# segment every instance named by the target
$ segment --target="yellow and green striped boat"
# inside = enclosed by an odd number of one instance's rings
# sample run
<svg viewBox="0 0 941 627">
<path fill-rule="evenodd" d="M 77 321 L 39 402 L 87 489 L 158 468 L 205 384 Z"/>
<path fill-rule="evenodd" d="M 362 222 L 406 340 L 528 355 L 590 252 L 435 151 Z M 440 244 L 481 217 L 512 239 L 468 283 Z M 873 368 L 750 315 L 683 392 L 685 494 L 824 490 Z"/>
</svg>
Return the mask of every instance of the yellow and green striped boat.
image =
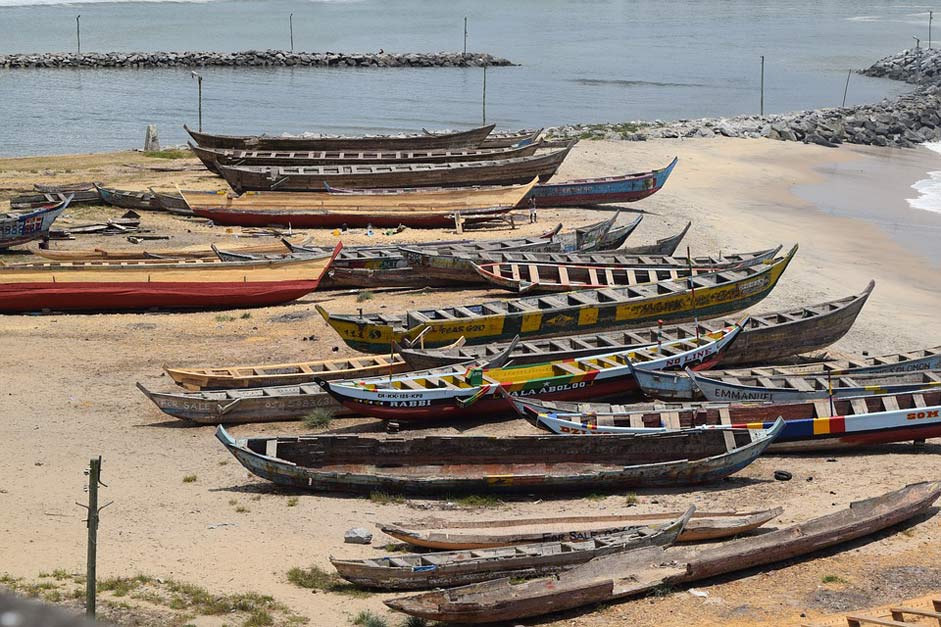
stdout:
<svg viewBox="0 0 941 627">
<path fill-rule="evenodd" d="M 796 244 L 785 256 L 746 268 L 734 268 L 677 280 L 618 288 L 586 290 L 445 308 L 409 311 L 404 316 L 379 313 L 351 315 L 329 313 L 318 305 L 316 309 L 349 346 L 362 352 L 377 353 L 389 352 L 393 343 L 408 344 L 421 342 L 425 348 L 447 346 L 463 337 L 469 346 L 511 339 L 517 335 L 522 339 L 556 336 L 655 324 L 659 321 L 678 322 L 720 316 L 745 309 L 765 298 L 775 286 L 799 248 Z"/>
</svg>

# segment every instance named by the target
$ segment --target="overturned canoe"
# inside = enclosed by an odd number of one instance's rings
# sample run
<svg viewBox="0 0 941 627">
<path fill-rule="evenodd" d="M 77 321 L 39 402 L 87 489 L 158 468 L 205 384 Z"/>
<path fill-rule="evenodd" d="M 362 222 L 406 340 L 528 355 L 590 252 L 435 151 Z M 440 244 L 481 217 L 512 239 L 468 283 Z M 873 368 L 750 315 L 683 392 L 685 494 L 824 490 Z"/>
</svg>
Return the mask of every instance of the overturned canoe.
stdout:
<svg viewBox="0 0 941 627">
<path fill-rule="evenodd" d="M 296 136 L 244 135 L 238 136 L 214 134 L 195 131 L 184 125 L 186 131 L 198 145 L 210 148 L 235 149 L 280 150 L 400 150 L 439 149 L 480 145 L 488 136 L 496 125 L 489 125 L 464 131 L 441 133 L 422 133 L 398 135 L 350 136 L 318 136 L 314 137 Z"/>
<path fill-rule="evenodd" d="M 507 578 L 455 588 L 440 590 L 384 601 L 392 609 L 429 620 L 459 623 L 487 623 L 516 620 L 639 595 L 657 587 L 687 583 L 798 557 L 882 531 L 925 512 L 941 495 L 941 483 L 919 483 L 874 498 L 852 503 L 849 508 L 783 529 L 710 547 L 650 547 L 598 558 L 558 575 L 515 584 Z"/>
<path fill-rule="evenodd" d="M 574 541 L 621 531 L 630 527 L 645 526 L 661 527 L 681 516 L 683 512 L 663 512 L 647 514 L 552 516 L 531 519 L 515 518 L 500 520 L 451 521 L 433 520 L 423 523 L 390 523 L 377 525 L 382 532 L 398 540 L 414 546 L 438 550 L 464 550 L 508 546 L 532 542 L 557 541 Z M 694 542 L 719 539 L 744 534 L 759 528 L 782 513 L 783 509 L 779 507 L 770 510 L 747 512 L 714 512 L 696 511 L 677 538 L 677 542 Z"/>
<path fill-rule="evenodd" d="M 7 248 L 39 239 L 47 238 L 52 225 L 70 204 L 71 196 L 67 196 L 64 200 L 41 206 L 35 209 L 5 212 L 0 214 L 0 251 Z"/>
<path fill-rule="evenodd" d="M 220 173 L 237 193 L 248 191 L 325 191 L 331 187 L 368 189 L 374 188 L 433 187 L 455 187 L 479 185 L 511 185 L 528 183 L 536 177 L 541 181 L 549 179 L 561 165 L 571 149 L 571 146 L 545 154 L 492 161 L 480 161 L 449 163 L 309 166 L 281 167 L 255 166 L 219 166 Z"/>
<path fill-rule="evenodd" d="M 714 338 L 706 337 L 685 339 L 663 345 L 531 365 L 504 366 L 500 363 L 445 367 L 440 369 L 398 375 L 335 381 L 315 379 L 326 391 L 353 413 L 391 420 L 407 421 L 456 419 L 507 414 L 513 411 L 509 395 L 567 400 L 578 400 L 631 397 L 637 390 L 631 376 L 636 364 L 658 365 L 663 368 L 708 367 L 720 360 L 725 347 L 731 345 L 741 330 L 744 320 L 725 329 Z"/>
<path fill-rule="evenodd" d="M 526 199 L 537 207 L 589 207 L 600 204 L 624 202 L 633 202 L 645 198 L 662 189 L 677 163 L 679 158 L 675 158 L 667 167 L 646 172 L 599 178 L 572 180 L 555 183 L 542 183 L 531 191 Z"/>
<path fill-rule="evenodd" d="M 649 546 L 671 546 L 695 511 L 695 506 L 687 511 L 664 527 L 631 527 L 608 534 L 577 540 L 551 540 L 513 546 L 483 549 L 404 554 L 356 560 L 330 559 L 332 564 L 342 578 L 356 585 L 372 589 L 393 590 L 415 590 L 462 585 L 503 577 L 533 577 L 562 571 L 597 557 Z"/>
<path fill-rule="evenodd" d="M 497 493 L 619 489 L 628 487 L 677 486 L 717 481 L 747 466 L 765 450 L 783 426 L 783 421 L 767 430 L 690 430 L 678 432 L 596 438 L 564 437 L 553 435 L 507 436 L 426 436 L 422 437 L 338 435 L 233 439 L 220 424 L 215 435 L 249 472 L 280 485 L 317 491 L 335 491 L 365 494 L 378 490 L 418 494 L 466 492 Z"/>
<path fill-rule="evenodd" d="M 414 310 L 402 315 L 380 313 L 355 315 L 330 314 L 317 304 L 318 311 L 348 345 L 362 352 L 383 353 L 394 343 L 414 342 L 421 336 L 424 346 L 432 348 L 449 345 L 463 337 L 468 344 L 481 344 L 510 339 L 517 335 L 522 339 L 567 335 L 594 330 L 639 327 L 663 321 L 680 322 L 698 317 L 707 318 L 742 310 L 762 300 L 774 287 L 798 249 L 796 245 L 785 256 L 767 264 L 706 274 L 692 278 L 633 287 L 590 290 L 489 302 L 436 309 Z"/>
<path fill-rule="evenodd" d="M 852 326 L 874 287 L 873 281 L 863 292 L 849 297 L 793 309 L 750 315 L 740 335 L 723 355 L 721 365 L 763 362 L 772 362 L 825 348 L 845 335 Z M 697 324 L 685 323 L 635 329 L 523 341 L 518 343 L 512 352 L 507 363 L 514 364 L 533 363 L 633 348 L 684 338 L 708 335 L 733 324 L 735 319 L 700 320 Z M 490 359 L 506 350 L 507 342 L 465 347 L 463 340 L 458 341 L 441 349 L 422 348 L 415 346 L 398 346 L 397 351 L 413 369 L 427 369 L 469 361 Z M 896 362 L 887 357 L 876 359 L 881 366 Z M 665 373 L 686 378 L 684 373 Z M 922 361 L 919 369 L 927 369 Z"/>
<path fill-rule="evenodd" d="M 589 435 L 635 433 L 693 427 L 754 428 L 770 423 L 779 417 L 785 419 L 785 427 L 772 449 L 781 452 L 839 449 L 941 437 L 941 390 L 931 390 L 891 395 L 772 404 L 764 403 L 741 404 L 707 403 L 682 405 L 658 403 L 643 405 L 611 405 L 603 403 L 555 403 L 537 399 L 512 398 L 513 406 L 521 416 L 555 433 Z"/>
</svg>

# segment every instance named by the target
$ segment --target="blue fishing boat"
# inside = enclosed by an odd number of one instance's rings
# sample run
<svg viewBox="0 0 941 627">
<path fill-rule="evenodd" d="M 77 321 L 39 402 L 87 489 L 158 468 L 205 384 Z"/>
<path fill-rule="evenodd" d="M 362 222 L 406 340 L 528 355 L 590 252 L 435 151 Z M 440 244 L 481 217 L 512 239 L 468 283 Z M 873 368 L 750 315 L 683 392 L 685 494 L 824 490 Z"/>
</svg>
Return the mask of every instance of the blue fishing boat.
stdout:
<svg viewBox="0 0 941 627">
<path fill-rule="evenodd" d="M 520 206 L 553 207 L 562 206 L 573 207 L 624 202 L 635 202 L 651 195 L 663 187 L 677 163 L 679 158 L 675 158 L 666 168 L 645 172 L 609 177 L 575 180 L 556 183 L 543 183 L 536 186 L 524 199 Z"/>
<path fill-rule="evenodd" d="M 70 195 L 63 200 L 29 210 L 0 213 L 0 250 L 41 238 L 47 237 L 53 222 L 65 211 L 74 196 Z"/>
</svg>

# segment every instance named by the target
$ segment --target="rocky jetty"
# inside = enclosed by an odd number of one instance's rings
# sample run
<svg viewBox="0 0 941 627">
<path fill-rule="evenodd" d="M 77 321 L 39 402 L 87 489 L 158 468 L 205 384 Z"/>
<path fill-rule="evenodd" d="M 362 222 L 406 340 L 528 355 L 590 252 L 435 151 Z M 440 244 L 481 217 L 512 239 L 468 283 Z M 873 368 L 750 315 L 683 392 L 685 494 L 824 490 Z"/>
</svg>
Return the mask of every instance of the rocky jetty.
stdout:
<svg viewBox="0 0 941 627">
<path fill-rule="evenodd" d="M 269 67 L 273 66 L 386 68 L 417 67 L 425 68 L 442 67 L 513 66 L 509 60 L 484 53 L 460 53 L 448 52 L 426 53 L 378 53 L 294 52 L 279 50 L 249 50 L 238 52 L 108 52 L 14 54 L 0 55 L 0 68 L 11 69 L 46 68 L 85 68 L 89 69 L 112 68 Z"/>
<path fill-rule="evenodd" d="M 679 138 L 719 136 L 753 138 L 763 137 L 786 141 L 798 141 L 828 146 L 846 143 L 882 146 L 910 147 L 918 143 L 941 140 L 941 49 L 910 49 L 883 59 L 859 73 L 869 76 L 883 77 L 917 84 L 915 91 L 874 104 L 767 115 L 747 115 L 725 118 L 707 118 L 670 122 L 656 121 L 635 121 L 610 124 L 574 125 L 547 129 L 547 134 L 560 138 L 643 140 L 650 138 Z"/>
</svg>

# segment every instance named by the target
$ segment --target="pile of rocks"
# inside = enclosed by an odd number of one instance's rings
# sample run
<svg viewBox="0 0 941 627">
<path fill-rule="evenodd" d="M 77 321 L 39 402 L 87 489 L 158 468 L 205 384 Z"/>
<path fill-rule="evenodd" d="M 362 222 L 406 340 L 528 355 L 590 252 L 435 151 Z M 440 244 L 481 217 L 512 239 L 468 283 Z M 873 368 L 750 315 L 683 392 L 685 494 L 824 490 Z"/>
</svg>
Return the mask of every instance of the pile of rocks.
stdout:
<svg viewBox="0 0 941 627">
<path fill-rule="evenodd" d="M 449 52 L 427 53 L 338 53 L 330 52 L 316 53 L 275 50 L 249 50 L 234 53 L 216 52 L 115 52 L 15 54 L 0 55 L 0 68 L 10 69 L 31 68 L 158 68 L 219 66 L 228 67 L 263 67 L 274 66 L 390 68 L 397 67 L 459 67 L 510 66 L 514 64 L 508 60 L 484 53 L 455 53 Z"/>
<path fill-rule="evenodd" d="M 786 141 L 799 141 L 827 146 L 849 143 L 882 146 L 910 147 L 918 143 L 941 140 L 941 50 L 913 49 L 881 60 L 860 73 L 900 80 L 920 85 L 913 92 L 875 104 L 759 116 L 748 115 L 725 118 L 706 118 L 665 123 L 661 121 L 636 121 L 612 124 L 576 125 L 547 129 L 548 134 L 560 138 L 644 140 L 651 138 L 676 138 L 725 136 L 753 138 L 764 137 Z"/>
</svg>

